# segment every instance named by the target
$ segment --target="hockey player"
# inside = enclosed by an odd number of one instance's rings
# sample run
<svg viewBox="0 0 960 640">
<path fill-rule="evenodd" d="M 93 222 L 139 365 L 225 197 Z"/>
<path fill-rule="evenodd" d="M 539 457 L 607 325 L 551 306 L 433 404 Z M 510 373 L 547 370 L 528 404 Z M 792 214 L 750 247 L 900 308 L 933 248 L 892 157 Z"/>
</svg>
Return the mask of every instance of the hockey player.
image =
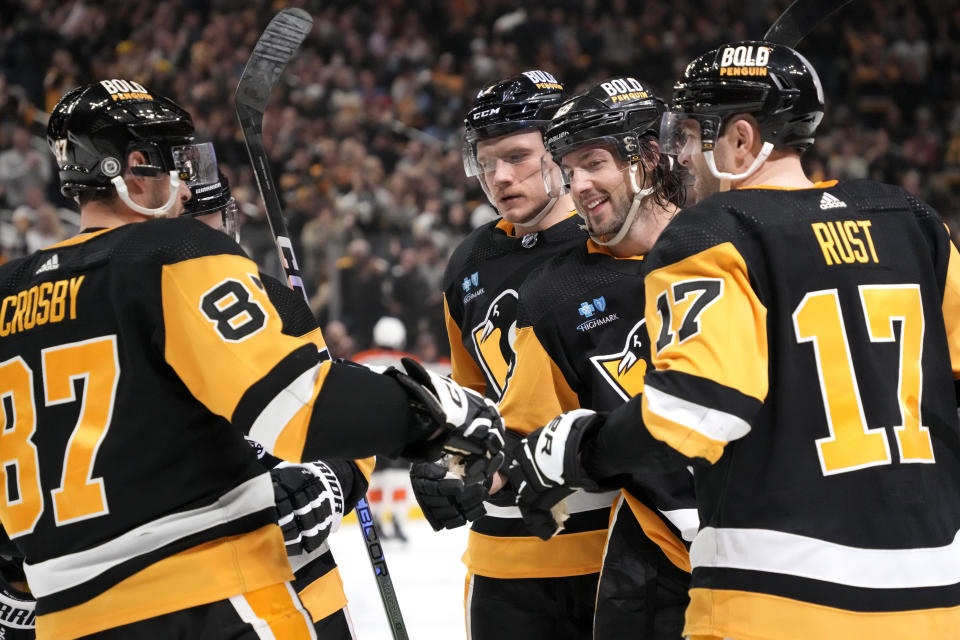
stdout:
<svg viewBox="0 0 960 640">
<path fill-rule="evenodd" d="M 330 459 L 298 464 L 282 461 L 264 451 L 261 445 L 250 440 L 260 460 L 270 471 L 287 552 L 295 577 L 293 585 L 313 621 L 318 640 L 352 640 L 355 636 L 339 571 L 326 539 L 339 528 L 343 518 L 366 492 L 375 460 L 371 458 L 353 461 Z M 218 171 L 216 182 L 195 185 L 181 215 L 193 217 L 239 241 L 238 210 L 226 176 Z M 324 359 L 328 358 L 326 345 L 315 318 L 301 295 L 268 274 L 258 273 L 259 277 L 282 322 L 282 332 L 287 335 L 298 336 L 313 342 Z"/>
<path fill-rule="evenodd" d="M 563 98 L 563 87 L 557 79 L 545 71 L 528 71 L 481 89 L 465 120 L 464 166 L 468 176 L 476 176 L 492 205 L 500 212 L 501 219 L 478 228 L 453 252 L 444 277 L 445 309 L 454 380 L 498 401 L 509 386 L 514 370 L 518 290 L 533 266 L 586 240 L 568 194 L 547 194 L 542 177 L 544 164 L 548 174 L 558 170 L 545 149 L 542 134 Z M 508 490 L 495 494 L 485 507 L 487 515 L 474 521 L 463 560 L 468 569 L 465 603 L 468 635 L 473 640 L 589 637 L 607 518 L 614 495 L 577 495 L 584 525 L 545 542 L 529 534 Z M 444 491 L 459 492 L 456 479 L 444 478 L 444 468 L 422 464 L 413 471 L 412 482 L 417 499 L 434 528 L 457 526 L 483 513 L 482 492 L 475 487 L 448 499 Z M 527 424 L 520 414 L 504 417 L 509 432 L 517 441 L 525 430 L 511 431 L 514 423 Z M 531 410 L 542 398 L 536 395 L 519 404 L 522 410 Z M 548 406 L 541 410 L 560 412 L 560 406 L 554 397 Z"/>
<path fill-rule="evenodd" d="M 960 492 L 960 443 L 956 382 L 960 376 L 960 259 L 935 211 L 900 188 L 866 180 L 812 183 L 801 170 L 800 155 L 812 142 L 824 108 L 821 84 L 809 61 L 789 47 L 761 42 L 734 42 L 712 50 L 691 62 L 675 88 L 671 114 L 665 118 L 660 141 L 693 171 L 702 201 L 680 214 L 661 235 L 645 262 L 645 310 L 653 366 L 645 376 L 643 396 L 608 415 L 562 415 L 527 445 L 540 473 L 529 474 L 525 502 L 549 485 L 578 486 L 626 472 L 694 466 L 701 528 L 691 547 L 692 585 L 684 633 L 694 638 L 770 639 L 847 638 L 938 638 L 954 636 L 960 625 Z"/>
<path fill-rule="evenodd" d="M 649 358 L 649 345 L 642 313 L 643 283 L 641 272 L 643 258 L 682 203 L 683 183 L 666 156 L 660 156 L 657 137 L 664 104 L 646 84 L 631 76 L 608 79 L 562 104 L 546 132 L 547 149 L 562 171 L 563 185 L 551 184 L 553 191 L 567 190 L 591 235 L 574 248 L 554 256 L 537 267 L 521 285 L 514 375 L 500 405 L 505 416 L 520 415 L 523 421 L 510 426 L 532 432 L 555 417 L 547 413 L 556 403 L 537 399 L 556 396 L 565 412 L 581 408 L 605 412 L 640 394 Z M 687 545 L 698 529 L 692 477 L 685 469 L 662 475 L 651 474 L 608 482 L 606 488 L 626 487 L 614 506 L 599 583 L 593 638 L 679 639 L 691 575 Z M 528 510 L 523 514 L 532 531 L 548 540 L 558 529 L 549 511 Z M 576 531 L 583 527 L 581 514 L 571 512 L 562 529 Z"/>
<path fill-rule="evenodd" d="M 186 638 L 255 638 L 266 632 L 282 638 L 313 638 L 313 628 L 288 580 L 293 578 L 278 525 L 271 480 L 244 439 L 245 434 L 279 457 L 293 461 L 368 455 L 376 451 L 433 459 L 443 448 L 474 452 L 467 465 L 476 473 L 496 467 L 499 418 L 481 397 L 415 368 L 388 377 L 322 360 L 314 342 L 282 334 L 280 320 L 252 263 L 229 237 L 188 218 L 175 218 L 190 195 L 188 185 L 207 183 L 217 170 L 211 146 L 193 144 L 191 117 L 175 103 L 127 80 L 108 80 L 71 90 L 52 110 L 47 137 L 58 163 L 62 190 L 80 203 L 82 231 L 78 236 L 0 267 L 0 397 L 5 398 L 0 435 L 0 473 L 7 490 L 0 501 L 0 522 L 25 558 L 25 575 L 37 602 L 37 637 Z"/>
</svg>

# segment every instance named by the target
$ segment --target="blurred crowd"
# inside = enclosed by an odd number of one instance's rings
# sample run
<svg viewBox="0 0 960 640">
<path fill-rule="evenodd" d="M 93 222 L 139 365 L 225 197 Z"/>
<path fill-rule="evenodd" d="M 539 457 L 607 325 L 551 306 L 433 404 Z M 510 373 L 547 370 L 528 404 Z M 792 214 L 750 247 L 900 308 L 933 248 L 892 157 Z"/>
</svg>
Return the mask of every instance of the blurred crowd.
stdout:
<svg viewBox="0 0 960 640">
<path fill-rule="evenodd" d="M 66 90 L 83 83 L 112 77 L 134 80 L 181 103 L 194 115 L 199 137 L 212 140 L 242 210 L 242 244 L 266 271 L 279 275 L 278 261 L 235 116 L 233 92 L 253 45 L 274 12 L 287 5 L 302 6 L 315 18 L 313 31 L 275 90 L 264 120 L 264 138 L 311 300 L 335 356 L 347 356 L 372 346 L 374 325 L 383 316 L 399 318 L 406 330 L 404 349 L 432 362 L 448 353 L 442 316 L 441 277 L 449 254 L 468 231 L 495 216 L 477 183 L 464 177 L 461 162 L 461 123 L 474 95 L 484 84 L 534 67 L 550 71 L 574 91 L 607 76 L 626 72 L 654 85 L 666 96 L 690 58 L 724 41 L 759 37 L 789 2 L 704 0 L 522 2 L 518 0 L 355 0 L 351 2 L 186 0 L 134 3 L 121 0 L 24 0 L 0 5 L 0 247 L 8 260 L 76 232 L 76 205 L 59 195 L 54 162 L 43 138 L 45 115 Z M 960 10 L 954 0 L 855 0 L 798 46 L 821 73 L 828 109 L 815 146 L 804 158 L 811 175 L 825 178 L 870 177 L 901 185 L 934 205 L 960 240 Z"/>
</svg>

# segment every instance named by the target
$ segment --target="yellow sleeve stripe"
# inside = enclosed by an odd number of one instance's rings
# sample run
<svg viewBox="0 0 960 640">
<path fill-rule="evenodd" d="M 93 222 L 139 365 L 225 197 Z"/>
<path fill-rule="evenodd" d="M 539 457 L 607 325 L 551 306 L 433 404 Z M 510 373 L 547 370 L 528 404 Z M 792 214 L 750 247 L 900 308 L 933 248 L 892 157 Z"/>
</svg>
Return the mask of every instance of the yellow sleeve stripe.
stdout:
<svg viewBox="0 0 960 640">
<path fill-rule="evenodd" d="M 950 242 L 950 254 L 944 291 L 942 308 L 954 378 L 960 380 L 960 254 L 955 246 Z"/>
<path fill-rule="evenodd" d="M 450 314 L 449 305 L 444 294 L 444 316 L 451 353 L 451 365 L 452 369 L 451 378 L 459 384 L 469 388 L 481 394 L 485 394 L 486 386 L 486 380 L 483 373 L 463 344 L 462 331 Z"/>
<path fill-rule="evenodd" d="M 376 462 L 376 457 L 369 457 L 367 458 L 353 460 L 353 462 L 358 468 L 361 473 L 366 479 L 368 484 Z"/>
<path fill-rule="evenodd" d="M 726 242 L 649 272 L 644 279 L 647 331 L 653 341 L 651 359 L 656 370 L 673 370 L 708 379 L 762 401 L 767 397 L 769 381 L 768 376 L 767 311 L 753 289 L 745 260 L 732 243 Z M 721 284 L 719 294 L 709 298 L 698 284 Z M 670 326 L 662 327 L 664 309 L 670 310 L 667 316 Z"/>
<path fill-rule="evenodd" d="M 320 328 L 319 327 L 300 337 L 317 345 L 317 349 L 321 351 L 327 347 Z"/>
<path fill-rule="evenodd" d="M 662 441 L 688 458 L 703 458 L 714 464 L 721 457 L 727 440 L 718 440 L 710 437 L 699 431 L 684 424 L 673 421 L 669 417 L 657 414 L 650 409 L 651 388 L 648 384 L 642 397 L 643 420 L 648 430 L 653 437 Z"/>
<path fill-rule="evenodd" d="M 301 374 L 271 400 L 254 421 L 248 433 L 249 437 L 261 444 L 274 455 L 284 459 L 297 462 L 301 460 L 303 448 L 313 412 L 313 404 L 333 363 L 329 360 L 318 364 Z"/>
<path fill-rule="evenodd" d="M 305 344 L 304 340 L 281 333 L 282 323 L 268 296 L 249 280 L 257 274 L 256 265 L 246 257 L 231 255 L 213 255 L 167 265 L 162 268 L 162 306 L 165 335 L 165 358 L 194 396 L 216 414 L 230 419 L 246 391 L 285 358 Z M 227 342 L 216 330 L 216 322 L 205 316 L 201 309 L 200 301 L 215 285 L 226 280 L 236 280 L 244 286 L 251 303 L 255 305 L 265 314 L 261 330 L 238 342 Z"/>
</svg>

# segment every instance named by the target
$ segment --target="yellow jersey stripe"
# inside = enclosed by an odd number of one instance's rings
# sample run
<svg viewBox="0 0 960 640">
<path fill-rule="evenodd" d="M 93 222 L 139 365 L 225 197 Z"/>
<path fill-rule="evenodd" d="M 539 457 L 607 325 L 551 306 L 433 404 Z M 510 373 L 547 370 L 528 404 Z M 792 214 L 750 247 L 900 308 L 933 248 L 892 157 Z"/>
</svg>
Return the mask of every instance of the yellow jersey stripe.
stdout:
<svg viewBox="0 0 960 640">
<path fill-rule="evenodd" d="M 669 560 L 677 567 L 687 572 L 691 572 L 691 563 L 689 554 L 686 548 L 656 513 L 624 489 L 622 492 L 624 499 L 646 535 L 651 541 L 658 545 Z"/>
<path fill-rule="evenodd" d="M 484 535 L 471 530 L 469 534 L 468 547 L 462 559 L 472 574 L 495 578 L 544 578 L 583 575 L 600 572 L 603 550 L 608 531 L 601 530 L 555 536 L 546 542 L 537 537 L 520 537 L 502 538 Z"/>
<path fill-rule="evenodd" d="M 37 636 L 69 640 L 140 620 L 228 598 L 235 595 L 293 579 L 280 528 L 274 524 L 265 526 L 251 533 L 215 540 L 171 556 L 151 565 L 83 604 L 38 617 L 36 622 Z"/>
<path fill-rule="evenodd" d="M 816 638 L 868 638 L 872 640 L 934 640 L 955 637 L 960 625 L 960 607 L 888 612 L 858 612 L 808 603 L 782 597 L 734 590 L 715 590 L 694 588 L 690 590 L 691 601 L 686 614 L 685 636 L 715 636 L 750 640 L 764 638 L 776 638 L 780 640 L 810 640 Z"/>
<path fill-rule="evenodd" d="M 275 504 L 273 487 L 269 475 L 266 471 L 231 490 L 210 504 L 196 509 L 175 513 L 142 525 L 104 543 L 79 552 L 57 557 L 35 564 L 24 563 L 24 570 L 33 595 L 40 598 L 79 586 L 126 562 L 208 529 L 269 508 Z"/>
</svg>

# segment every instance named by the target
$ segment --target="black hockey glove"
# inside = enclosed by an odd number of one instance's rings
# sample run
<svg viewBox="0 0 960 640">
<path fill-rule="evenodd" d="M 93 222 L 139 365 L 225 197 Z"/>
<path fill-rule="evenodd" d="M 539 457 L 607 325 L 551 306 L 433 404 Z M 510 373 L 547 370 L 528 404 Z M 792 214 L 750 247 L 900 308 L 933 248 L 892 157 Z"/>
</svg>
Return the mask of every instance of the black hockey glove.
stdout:
<svg viewBox="0 0 960 640">
<path fill-rule="evenodd" d="M 587 476 L 581 464 L 579 455 L 581 442 L 585 433 L 598 418 L 595 412 L 583 409 L 579 409 L 559 415 L 547 425 L 529 434 L 516 457 L 516 463 L 511 468 L 511 483 L 517 487 L 517 502 L 525 524 L 530 531 L 546 541 L 561 531 L 568 516 L 563 500 L 577 489 L 596 490 L 600 487 Z"/>
<path fill-rule="evenodd" d="M 426 518 L 435 531 L 457 528 L 484 515 L 486 511 L 483 504 L 488 492 L 488 486 L 483 483 L 464 484 L 463 480 L 441 463 L 421 462 L 413 465 L 410 472 L 411 483 L 415 497 Z"/>
<path fill-rule="evenodd" d="M 279 517 L 278 523 L 282 530 L 288 556 L 314 551 L 324 543 L 331 533 L 339 529 L 344 513 L 344 499 L 340 483 L 335 473 L 322 460 L 301 465 L 283 461 L 270 470 Z"/>
<path fill-rule="evenodd" d="M 462 387 L 446 377 L 430 372 L 414 359 L 402 358 L 403 372 L 391 367 L 384 374 L 394 377 L 408 393 L 412 405 L 434 428 L 444 430 L 435 436 L 431 432 L 427 438 L 407 445 L 400 455 L 415 461 L 435 461 L 444 453 L 453 454 L 453 461 L 449 469 L 464 478 L 464 485 L 487 482 L 500 467 L 504 459 L 503 421 L 494 403 L 476 392 Z"/>
</svg>

